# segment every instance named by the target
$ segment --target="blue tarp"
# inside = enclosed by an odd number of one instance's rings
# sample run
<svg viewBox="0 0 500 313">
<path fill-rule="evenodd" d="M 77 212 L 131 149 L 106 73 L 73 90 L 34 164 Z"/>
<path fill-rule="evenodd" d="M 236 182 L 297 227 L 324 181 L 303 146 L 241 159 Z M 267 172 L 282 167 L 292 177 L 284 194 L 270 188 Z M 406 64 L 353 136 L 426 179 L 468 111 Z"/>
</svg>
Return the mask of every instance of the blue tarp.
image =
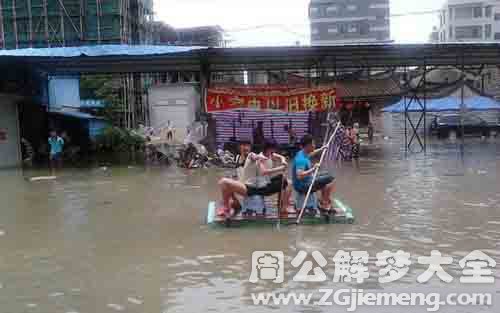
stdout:
<svg viewBox="0 0 500 313">
<path fill-rule="evenodd" d="M 93 46 L 64 47 L 54 48 L 33 48 L 9 50 L 0 50 L 0 56 L 36 57 L 72 57 L 87 56 L 91 57 L 106 56 L 118 56 L 122 55 L 135 56 L 158 55 L 162 55 L 189 52 L 189 51 L 205 49 L 204 47 L 188 46 L 171 46 L 149 45 L 97 45 Z"/>
<path fill-rule="evenodd" d="M 446 111 L 457 111 L 461 110 L 461 99 L 453 96 L 436 99 L 427 99 L 426 104 L 427 111 L 435 112 Z M 493 99 L 488 97 L 478 96 L 467 98 L 464 101 L 466 111 L 467 110 L 475 111 L 488 110 L 500 110 L 500 103 Z M 397 113 L 401 113 L 405 111 L 405 106 L 410 102 L 410 98 L 403 98 L 397 103 L 383 109 L 383 112 Z M 408 107 L 408 111 L 412 112 L 418 111 L 422 111 L 422 108 L 418 102 L 414 100 Z M 423 100 L 421 100 L 423 106 Z"/>
</svg>

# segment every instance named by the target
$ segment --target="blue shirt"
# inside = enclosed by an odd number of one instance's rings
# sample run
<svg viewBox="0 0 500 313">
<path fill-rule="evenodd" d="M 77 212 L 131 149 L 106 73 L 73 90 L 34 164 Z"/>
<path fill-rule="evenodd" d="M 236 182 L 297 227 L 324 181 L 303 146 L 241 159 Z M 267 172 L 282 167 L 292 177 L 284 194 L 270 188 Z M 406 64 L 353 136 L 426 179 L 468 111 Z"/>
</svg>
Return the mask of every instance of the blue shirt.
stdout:
<svg viewBox="0 0 500 313">
<path fill-rule="evenodd" d="M 60 137 L 50 137 L 48 140 L 48 141 L 50 148 L 50 153 L 51 155 L 55 155 L 62 152 L 64 144 L 64 140 Z"/>
<path fill-rule="evenodd" d="M 304 152 L 304 150 L 300 150 L 297 154 L 294 160 L 293 165 L 293 170 L 292 177 L 293 185 L 296 190 L 302 190 L 307 189 L 312 182 L 312 175 L 307 176 L 301 180 L 297 176 L 298 171 L 306 171 L 311 169 L 312 165 L 311 159 L 310 159 L 309 155 Z"/>
</svg>

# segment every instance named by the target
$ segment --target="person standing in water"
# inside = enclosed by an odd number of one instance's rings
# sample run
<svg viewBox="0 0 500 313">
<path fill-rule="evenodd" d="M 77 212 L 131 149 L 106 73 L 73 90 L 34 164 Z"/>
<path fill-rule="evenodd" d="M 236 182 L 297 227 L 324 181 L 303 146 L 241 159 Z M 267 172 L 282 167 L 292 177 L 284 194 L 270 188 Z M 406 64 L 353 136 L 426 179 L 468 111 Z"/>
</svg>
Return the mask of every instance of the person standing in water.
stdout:
<svg viewBox="0 0 500 313">
<path fill-rule="evenodd" d="M 58 135 L 56 131 L 52 131 L 50 132 L 50 136 L 48 139 L 49 149 L 50 147 L 49 159 L 50 167 L 52 168 L 61 167 L 62 165 L 62 154 L 64 146 L 64 139 Z"/>
</svg>

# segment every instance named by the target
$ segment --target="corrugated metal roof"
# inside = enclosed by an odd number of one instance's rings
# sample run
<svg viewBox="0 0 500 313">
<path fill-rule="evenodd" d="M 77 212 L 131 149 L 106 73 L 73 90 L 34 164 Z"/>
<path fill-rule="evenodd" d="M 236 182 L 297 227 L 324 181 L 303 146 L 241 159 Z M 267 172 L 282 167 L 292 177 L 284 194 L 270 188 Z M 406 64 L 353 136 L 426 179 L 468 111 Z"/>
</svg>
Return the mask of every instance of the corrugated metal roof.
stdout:
<svg viewBox="0 0 500 313">
<path fill-rule="evenodd" d="M 384 97 L 399 96 L 402 92 L 400 87 L 398 83 L 392 78 L 386 78 L 384 79 L 358 80 L 339 80 L 336 85 L 337 87 L 337 93 L 338 97 L 345 98 L 363 98 Z"/>
<path fill-rule="evenodd" d="M 9 50 L 0 50 L 0 56 L 29 57 L 69 57 L 67 58 L 85 56 L 93 57 L 108 56 L 134 56 L 157 55 L 163 55 L 189 52 L 195 50 L 200 50 L 205 49 L 204 47 L 186 46 L 181 46 L 133 45 L 97 45 L 93 46 L 64 47 L 52 48 L 33 48 Z"/>
<path fill-rule="evenodd" d="M 453 111 L 459 111 L 461 108 L 461 99 L 456 97 L 451 96 L 437 99 L 427 99 L 426 104 L 426 108 L 428 112 Z M 480 96 L 473 97 L 467 98 L 463 101 L 467 110 L 477 111 L 494 110 L 500 110 L 500 103 L 491 98 Z M 405 107 L 409 102 L 408 98 L 403 98 L 402 100 L 395 104 L 384 109 L 383 112 L 397 113 L 401 113 L 405 111 Z M 414 101 L 408 107 L 408 112 L 420 112 L 422 109 L 418 102 Z"/>
</svg>

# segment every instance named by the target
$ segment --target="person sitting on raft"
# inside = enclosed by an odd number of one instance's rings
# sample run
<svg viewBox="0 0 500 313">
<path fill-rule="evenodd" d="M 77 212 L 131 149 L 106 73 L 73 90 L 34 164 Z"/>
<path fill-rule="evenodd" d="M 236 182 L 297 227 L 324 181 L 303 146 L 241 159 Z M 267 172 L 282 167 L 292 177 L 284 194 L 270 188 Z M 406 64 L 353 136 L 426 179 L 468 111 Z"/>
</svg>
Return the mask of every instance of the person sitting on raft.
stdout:
<svg viewBox="0 0 500 313">
<path fill-rule="evenodd" d="M 237 174 L 237 179 L 239 179 L 242 175 L 242 174 L 247 158 L 251 152 L 251 145 L 250 141 L 241 140 L 239 144 L 239 153 L 235 158 L 235 166 Z"/>
<path fill-rule="evenodd" d="M 314 193 L 321 190 L 321 197 L 319 205 L 319 209 L 324 212 L 330 212 L 332 209 L 332 201 L 331 197 L 335 190 L 335 186 L 334 177 L 330 175 L 318 175 L 313 183 L 313 176 L 319 165 L 318 164 L 312 165 L 311 157 L 312 158 L 320 154 L 327 147 L 323 147 L 319 149 L 315 149 L 315 145 L 313 137 L 310 135 L 306 135 L 302 140 L 302 150 L 297 153 L 293 163 L 292 178 L 294 189 L 299 193 L 306 195 L 312 183 L 312 188 L 311 192 Z"/>
<path fill-rule="evenodd" d="M 219 182 L 222 198 L 223 206 L 219 212 L 228 217 L 235 215 L 235 208 L 239 208 L 239 203 L 235 203 L 236 196 L 244 197 L 259 196 L 270 196 L 274 194 L 282 192 L 282 201 L 279 201 L 287 208 L 291 192 L 287 181 L 282 174 L 287 168 L 287 163 L 285 157 L 276 153 L 277 144 L 269 142 L 265 144 L 263 153 L 259 154 L 250 153 L 247 159 L 239 181 L 227 178 L 222 178 Z M 277 167 L 273 167 L 273 160 L 281 164 Z"/>
</svg>

